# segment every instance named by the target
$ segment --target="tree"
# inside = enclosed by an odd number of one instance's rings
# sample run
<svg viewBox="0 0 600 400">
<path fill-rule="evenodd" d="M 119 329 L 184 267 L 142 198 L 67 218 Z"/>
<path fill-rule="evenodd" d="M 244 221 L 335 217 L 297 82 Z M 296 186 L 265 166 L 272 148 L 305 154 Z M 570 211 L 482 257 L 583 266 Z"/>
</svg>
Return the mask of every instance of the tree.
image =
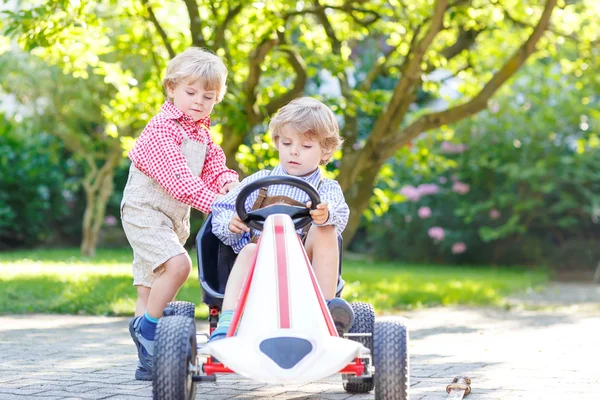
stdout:
<svg viewBox="0 0 600 400">
<path fill-rule="evenodd" d="M 340 116 L 346 144 L 339 165 L 338 178 L 352 211 L 345 239 L 353 237 L 362 213 L 368 205 L 381 168 L 396 152 L 422 132 L 461 120 L 485 108 L 492 95 L 505 84 L 540 46 L 540 56 L 551 54 L 563 38 L 589 43 L 598 30 L 589 27 L 596 21 L 591 0 L 566 3 L 562 0 L 547 0 L 542 7 L 537 1 L 495 0 L 447 0 L 404 2 L 400 0 L 345 1 L 328 0 L 262 2 L 243 0 L 169 3 L 147 0 L 140 2 L 68 2 L 52 0 L 41 6 L 29 7 L 11 13 L 6 33 L 17 39 L 22 46 L 73 75 L 94 73 L 101 65 L 100 74 L 133 77 L 144 94 L 135 99 L 147 103 L 146 113 L 157 109 L 159 102 L 149 89 L 158 91 L 159 79 L 168 59 L 189 45 L 207 48 L 224 57 L 230 69 L 229 93 L 217 113 L 221 143 L 231 163 L 239 147 L 264 131 L 265 122 L 278 108 L 303 92 L 322 96 Z M 449 77 L 458 79 L 460 96 L 441 110 L 433 111 L 414 106 L 418 96 L 442 99 L 441 88 Z M 117 136 L 129 144 L 136 134 L 129 131 L 123 111 L 111 121 Z M 581 39 L 572 32 L 572 25 L 593 33 Z M 338 93 L 325 93 L 323 86 L 335 82 Z M 126 83 L 116 88 L 118 94 L 132 90 Z M 444 72 L 444 79 L 435 79 L 432 72 Z M 140 62 L 149 67 L 137 73 Z M 127 102 L 119 102 L 117 107 L 125 107 Z"/>
<path fill-rule="evenodd" d="M 64 74 L 57 68 L 43 65 L 40 60 L 25 54 L 6 54 L 0 57 L 1 84 L 3 88 L 10 90 L 21 104 L 28 106 L 33 116 L 29 118 L 32 122 L 29 131 L 48 132 L 62 141 L 65 147 L 74 155 L 85 171 L 85 176 L 81 183 L 86 197 L 86 205 L 82 222 L 82 236 L 81 248 L 82 254 L 90 256 L 94 254 L 99 231 L 104 220 L 105 210 L 109 197 L 113 191 L 114 170 L 122 159 L 123 150 L 119 139 L 107 134 L 107 119 L 101 110 L 102 103 L 108 103 L 113 93 L 98 75 L 84 81 Z"/>
</svg>

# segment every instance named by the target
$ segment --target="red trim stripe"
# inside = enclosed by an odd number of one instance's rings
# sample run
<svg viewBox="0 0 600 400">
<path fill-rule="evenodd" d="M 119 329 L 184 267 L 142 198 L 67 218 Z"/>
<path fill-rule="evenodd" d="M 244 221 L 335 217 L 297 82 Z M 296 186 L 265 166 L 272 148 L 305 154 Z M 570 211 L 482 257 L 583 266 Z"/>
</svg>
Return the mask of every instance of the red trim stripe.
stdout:
<svg viewBox="0 0 600 400">
<path fill-rule="evenodd" d="M 234 313 L 230 327 L 228 331 L 227 336 L 228 337 L 234 336 L 239 324 L 240 319 L 244 309 L 248 295 L 249 290 L 255 269 L 257 258 L 259 251 L 261 239 L 261 236 L 259 236 L 256 248 L 253 257 L 249 272 L 243 285 L 239 300 L 238 305 Z"/>
<path fill-rule="evenodd" d="M 316 296 L 319 302 L 320 307 L 328 329 L 331 336 L 338 336 L 337 330 L 329 312 L 321 291 L 319 287 L 312 267 L 308 258 L 300 237 L 298 235 L 298 240 L 301 246 L 307 268 L 312 281 Z"/>
<path fill-rule="evenodd" d="M 277 215 L 274 222 L 275 238 L 276 261 L 277 281 L 279 313 L 279 327 L 282 329 L 288 329 L 291 327 L 290 318 L 289 284 L 287 257 L 287 251 L 285 238 L 284 223 L 283 217 Z"/>
</svg>

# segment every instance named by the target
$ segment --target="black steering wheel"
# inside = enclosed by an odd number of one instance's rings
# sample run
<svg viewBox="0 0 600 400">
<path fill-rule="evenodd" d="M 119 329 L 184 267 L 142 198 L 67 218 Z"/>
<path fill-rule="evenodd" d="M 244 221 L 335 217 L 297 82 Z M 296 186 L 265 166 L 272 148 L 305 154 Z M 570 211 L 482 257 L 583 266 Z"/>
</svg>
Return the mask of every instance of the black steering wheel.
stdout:
<svg viewBox="0 0 600 400">
<path fill-rule="evenodd" d="M 266 187 L 274 185 L 289 185 L 300 189 L 306 193 L 309 197 L 311 202 L 311 209 L 315 209 L 317 205 L 321 202 L 319 194 L 314 187 L 307 182 L 299 178 L 291 176 L 269 176 L 259 179 L 249 184 L 243 188 L 237 196 L 236 205 L 236 210 L 239 218 L 251 228 L 262 231 L 264 227 L 264 223 L 268 216 L 275 214 L 286 214 L 292 219 L 296 230 L 300 229 L 312 222 L 309 209 L 304 207 L 280 204 L 271 206 L 248 212 L 245 210 L 245 203 L 249 195 L 262 187 Z"/>
</svg>

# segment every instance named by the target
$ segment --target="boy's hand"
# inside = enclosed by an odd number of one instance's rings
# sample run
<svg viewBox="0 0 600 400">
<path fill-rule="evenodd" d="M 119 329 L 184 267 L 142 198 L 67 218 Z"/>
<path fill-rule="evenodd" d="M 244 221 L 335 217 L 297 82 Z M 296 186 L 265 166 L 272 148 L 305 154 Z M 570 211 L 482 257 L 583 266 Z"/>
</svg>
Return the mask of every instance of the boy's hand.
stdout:
<svg viewBox="0 0 600 400">
<path fill-rule="evenodd" d="M 238 181 L 233 181 L 235 182 L 230 182 L 221 188 L 220 192 L 221 194 L 225 194 L 232 190 L 241 183 Z"/>
<path fill-rule="evenodd" d="M 241 234 L 239 233 L 249 232 L 250 229 L 248 227 L 239 217 L 237 214 L 234 214 L 231 219 L 231 220 L 229 224 L 229 229 L 232 233 Z"/>
<path fill-rule="evenodd" d="M 328 220 L 329 216 L 328 207 L 328 202 L 322 202 L 316 206 L 316 209 L 309 212 L 315 224 L 320 225 L 324 224 Z M 306 205 L 308 209 L 311 207 L 312 203 L 310 200 Z"/>
</svg>

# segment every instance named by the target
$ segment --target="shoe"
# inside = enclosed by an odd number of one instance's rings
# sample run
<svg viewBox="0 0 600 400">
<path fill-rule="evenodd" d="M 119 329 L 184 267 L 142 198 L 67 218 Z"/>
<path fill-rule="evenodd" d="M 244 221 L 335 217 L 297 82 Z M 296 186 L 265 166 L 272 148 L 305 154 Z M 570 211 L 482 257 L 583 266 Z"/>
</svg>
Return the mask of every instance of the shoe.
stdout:
<svg viewBox="0 0 600 400">
<path fill-rule="evenodd" d="M 223 339 L 227 337 L 227 332 L 223 333 L 221 332 L 217 333 L 213 333 L 209 338 L 208 343 Z"/>
<path fill-rule="evenodd" d="M 136 380 L 145 381 L 152 381 L 152 371 L 149 371 L 143 367 L 140 361 L 138 359 L 137 368 L 135 372 L 135 378 Z"/>
<path fill-rule="evenodd" d="M 132 319 L 129 324 L 129 332 L 137 348 L 139 361 L 138 364 L 138 369 L 136 369 L 136 380 L 138 376 L 143 377 L 150 377 L 150 379 L 138 379 L 141 380 L 151 380 L 152 372 L 154 349 L 154 341 L 149 341 L 142 336 L 140 330 L 140 325 L 143 315 Z"/>
<path fill-rule="evenodd" d="M 333 320 L 335 324 L 339 337 L 343 337 L 343 334 L 349 331 L 352 326 L 354 322 L 355 317 L 354 312 L 352 308 L 348 302 L 341 298 L 333 298 L 327 302 L 328 308 L 331 314 Z"/>
</svg>

